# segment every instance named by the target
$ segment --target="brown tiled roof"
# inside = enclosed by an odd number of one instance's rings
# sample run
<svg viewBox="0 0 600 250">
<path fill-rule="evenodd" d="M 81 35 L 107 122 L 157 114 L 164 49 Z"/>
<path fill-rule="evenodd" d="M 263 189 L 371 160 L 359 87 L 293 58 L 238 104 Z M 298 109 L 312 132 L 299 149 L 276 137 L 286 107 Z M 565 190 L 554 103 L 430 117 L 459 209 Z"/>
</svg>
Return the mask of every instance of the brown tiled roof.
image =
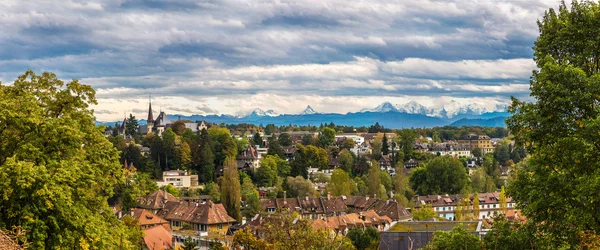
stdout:
<svg viewBox="0 0 600 250">
<path fill-rule="evenodd" d="M 147 210 L 138 208 L 133 211 L 133 218 L 137 219 L 139 222 L 140 226 L 162 225 L 167 225 L 166 229 L 170 230 L 170 228 L 168 225 L 168 221 L 167 221 L 159 216 Z"/>
<path fill-rule="evenodd" d="M 361 212 L 346 214 L 313 221 L 312 225 L 313 229 L 318 230 L 332 230 L 341 231 L 346 229 L 359 228 L 364 228 L 370 226 L 376 226 L 388 224 L 392 222 L 390 218 L 386 216 L 379 216 L 376 212 L 371 210 Z"/>
<path fill-rule="evenodd" d="M 140 208 L 150 209 L 157 210 L 163 208 L 166 203 L 169 202 L 175 202 L 179 200 L 172 195 L 167 192 L 162 190 L 158 190 L 141 198 L 137 199 L 137 206 Z"/>
<path fill-rule="evenodd" d="M 381 216 L 387 216 L 391 219 L 395 221 L 406 220 L 412 218 L 412 214 L 409 211 L 394 200 L 378 200 L 367 208 L 373 210 Z"/>
<path fill-rule="evenodd" d="M 321 198 L 321 201 L 324 207 L 326 213 L 338 213 L 345 212 L 347 211 L 347 207 L 342 198 L 343 197 L 331 197 L 329 198 Z"/>
<path fill-rule="evenodd" d="M 211 225 L 212 224 L 218 224 L 233 223 L 237 221 L 228 215 L 223 205 L 221 204 L 215 204 L 210 201 L 206 203 L 180 202 L 168 202 L 163 209 L 162 209 L 156 214 L 170 221 L 183 221 L 191 223 Z"/>
<path fill-rule="evenodd" d="M 144 230 L 144 241 L 149 250 L 154 250 L 173 249 L 173 237 L 164 227 L 160 226 L 156 226 Z"/>
</svg>

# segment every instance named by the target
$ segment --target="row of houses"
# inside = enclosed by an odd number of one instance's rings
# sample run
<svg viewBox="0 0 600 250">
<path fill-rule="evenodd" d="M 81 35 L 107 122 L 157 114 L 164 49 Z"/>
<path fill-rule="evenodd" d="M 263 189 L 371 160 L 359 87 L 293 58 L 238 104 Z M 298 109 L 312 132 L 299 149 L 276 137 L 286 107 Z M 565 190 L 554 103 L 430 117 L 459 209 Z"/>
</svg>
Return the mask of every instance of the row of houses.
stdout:
<svg viewBox="0 0 600 250">
<path fill-rule="evenodd" d="M 260 199 L 264 212 L 271 213 L 278 211 L 284 211 L 297 212 L 304 218 L 316 220 L 342 215 L 355 212 L 360 212 L 372 210 L 381 216 L 387 216 L 393 221 L 402 221 L 412 219 L 412 214 L 405 208 L 394 200 L 387 200 L 376 198 L 371 198 L 368 196 L 330 196 L 317 198 L 305 197 L 287 198 L 284 194 L 284 198 Z"/>
<path fill-rule="evenodd" d="M 458 205 L 463 199 L 463 195 L 458 194 L 456 195 L 450 195 L 447 194 L 443 195 L 438 195 L 418 196 L 413 200 L 415 209 L 418 209 L 425 205 L 430 205 L 438 215 L 438 216 L 447 220 L 454 220 L 456 217 L 456 210 Z M 470 193 L 468 199 L 470 203 L 469 205 L 472 210 L 475 197 L 479 202 L 479 208 L 480 212 L 478 220 L 488 219 L 501 212 L 500 199 L 500 192 L 492 192 L 490 193 L 480 193 L 477 197 Z M 515 206 L 515 201 L 510 197 L 506 197 L 506 210 L 514 210 Z"/>
</svg>

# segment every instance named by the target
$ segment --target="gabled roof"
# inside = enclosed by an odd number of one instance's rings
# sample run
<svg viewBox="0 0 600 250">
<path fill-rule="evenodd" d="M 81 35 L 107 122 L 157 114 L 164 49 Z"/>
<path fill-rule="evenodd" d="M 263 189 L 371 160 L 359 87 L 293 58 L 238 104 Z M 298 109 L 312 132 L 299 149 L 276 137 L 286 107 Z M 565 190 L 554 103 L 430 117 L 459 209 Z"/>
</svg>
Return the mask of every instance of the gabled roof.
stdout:
<svg viewBox="0 0 600 250">
<path fill-rule="evenodd" d="M 179 200 L 172 195 L 165 191 L 161 190 L 158 190 L 154 192 L 145 196 L 146 197 L 138 198 L 137 201 L 137 206 L 140 208 L 150 209 L 157 210 L 163 208 L 164 206 L 167 202 L 177 201 Z"/>
<path fill-rule="evenodd" d="M 148 249 L 152 250 L 156 250 L 173 249 L 173 237 L 164 227 L 160 226 L 156 226 L 144 230 L 144 242 L 148 248 Z"/>
<path fill-rule="evenodd" d="M 237 221 L 234 218 L 230 217 L 222 204 L 215 204 L 210 201 L 204 203 L 182 202 L 167 202 L 164 208 L 159 211 L 157 215 L 161 216 L 167 220 L 183 221 L 191 223 L 210 225 L 213 224 L 218 224 L 233 223 Z"/>
<path fill-rule="evenodd" d="M 139 208 L 138 208 L 133 211 L 133 215 L 132 217 L 138 220 L 141 227 L 142 226 L 155 225 L 166 224 L 169 222 L 167 221 L 161 217 L 147 210 Z"/>
</svg>

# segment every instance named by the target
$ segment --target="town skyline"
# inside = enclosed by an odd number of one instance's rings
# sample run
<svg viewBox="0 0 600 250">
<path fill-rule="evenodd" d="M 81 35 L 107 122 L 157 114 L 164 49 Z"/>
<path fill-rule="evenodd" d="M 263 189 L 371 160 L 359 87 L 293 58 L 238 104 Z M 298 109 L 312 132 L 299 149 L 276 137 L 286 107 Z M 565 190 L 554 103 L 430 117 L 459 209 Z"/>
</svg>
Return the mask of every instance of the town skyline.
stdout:
<svg viewBox="0 0 600 250">
<path fill-rule="evenodd" d="M 147 96 L 152 94 L 157 105 L 170 113 L 242 115 L 258 108 L 285 113 L 299 113 L 308 105 L 323 113 L 347 113 L 375 107 L 385 101 L 399 104 L 415 101 L 426 106 L 442 106 L 453 100 L 484 105 L 508 104 L 510 95 L 525 100 L 529 95 L 529 79 L 532 70 L 536 69 L 531 48 L 538 32 L 535 22 L 549 7 L 556 6 L 559 1 L 535 1 L 519 2 L 423 1 L 407 3 L 372 2 L 368 4 L 340 2 L 270 2 L 241 4 L 232 2 L 197 3 L 193 1 L 179 1 L 164 5 L 154 1 L 95 1 L 84 3 L 70 1 L 63 5 L 48 3 L 21 3 L 17 1 L 4 1 L 0 6 L 1 26 L 7 35 L 0 39 L 0 82 L 10 84 L 26 69 L 55 72 L 64 80 L 75 78 L 97 89 L 98 105 L 94 107 L 98 121 L 121 120 L 123 112 L 147 104 Z"/>
</svg>

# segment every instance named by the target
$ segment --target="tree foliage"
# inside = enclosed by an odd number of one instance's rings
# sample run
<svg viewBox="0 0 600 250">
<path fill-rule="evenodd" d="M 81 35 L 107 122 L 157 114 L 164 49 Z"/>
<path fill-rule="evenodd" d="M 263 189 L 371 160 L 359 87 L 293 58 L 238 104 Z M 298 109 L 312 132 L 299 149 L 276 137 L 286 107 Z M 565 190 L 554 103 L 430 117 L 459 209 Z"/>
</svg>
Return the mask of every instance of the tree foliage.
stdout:
<svg viewBox="0 0 600 250">
<path fill-rule="evenodd" d="M 353 245 L 355 246 L 357 250 L 378 249 L 380 241 L 380 237 L 379 233 L 375 228 L 371 227 L 367 227 L 366 229 L 354 228 L 349 231 L 346 236 L 351 240 Z"/>
<path fill-rule="evenodd" d="M 236 161 L 232 158 L 226 158 L 224 165 L 224 173 L 220 180 L 221 197 L 221 201 L 227 212 L 231 217 L 236 219 L 237 221 L 241 221 L 240 208 L 241 187 L 237 167 Z"/>
<path fill-rule="evenodd" d="M 424 249 L 429 250 L 478 250 L 482 249 L 482 243 L 478 237 L 470 232 L 461 225 L 458 225 L 450 231 L 436 231 L 433 236 L 433 239 L 427 245 Z"/>
<path fill-rule="evenodd" d="M 327 191 L 331 193 L 332 195 L 337 196 L 344 195 L 348 196 L 351 195 L 352 191 L 356 189 L 356 185 L 347 172 L 343 170 L 339 169 L 335 169 L 332 174 L 331 181 L 327 185 Z"/>
<path fill-rule="evenodd" d="M 600 100 L 600 54 L 597 50 L 600 46 L 600 6 L 594 1 L 573 1 L 570 8 L 565 3 L 561 3 L 558 11 L 550 8 L 538 23 L 540 34 L 534 45 L 534 59 L 538 69 L 533 72 L 530 83 L 531 95 L 536 101 L 530 103 L 514 99 L 508 111 L 514 115 L 507 120 L 507 124 L 518 145 L 524 145 L 531 156 L 527 164 L 520 169 L 508 189 L 509 195 L 518 202 L 517 204 L 529 221 L 536 224 L 541 232 L 550 234 L 571 244 L 578 244 L 578 234 L 583 231 L 600 232 L 600 215 L 596 208 L 600 207 L 600 200 L 596 198 L 600 185 L 600 160 L 600 133 L 600 110 L 597 105 Z"/>
<path fill-rule="evenodd" d="M 452 194 L 458 193 L 465 187 L 469 185 L 467 171 L 462 165 L 459 160 L 450 156 L 443 156 L 441 157 L 437 157 L 427 163 L 426 168 L 417 168 L 412 174 L 410 178 L 410 182 L 412 189 L 420 195 L 441 194 L 445 193 Z"/>
<path fill-rule="evenodd" d="M 108 198 L 113 195 L 114 187 L 125 182 L 122 166 L 119 162 L 119 153 L 103 134 L 104 127 L 96 127 L 90 105 L 96 104 L 95 93 L 91 87 L 74 80 L 66 84 L 51 73 L 36 74 L 32 71 L 28 71 L 11 85 L 0 85 L 0 160 L 0 222 L 0 228 L 11 228 L 18 225 L 28 231 L 27 238 L 32 249 L 58 249 L 75 247 L 101 249 L 119 247 L 126 249 L 135 248 L 139 239 L 134 236 L 129 228 L 112 214 L 107 202 Z"/>
</svg>

